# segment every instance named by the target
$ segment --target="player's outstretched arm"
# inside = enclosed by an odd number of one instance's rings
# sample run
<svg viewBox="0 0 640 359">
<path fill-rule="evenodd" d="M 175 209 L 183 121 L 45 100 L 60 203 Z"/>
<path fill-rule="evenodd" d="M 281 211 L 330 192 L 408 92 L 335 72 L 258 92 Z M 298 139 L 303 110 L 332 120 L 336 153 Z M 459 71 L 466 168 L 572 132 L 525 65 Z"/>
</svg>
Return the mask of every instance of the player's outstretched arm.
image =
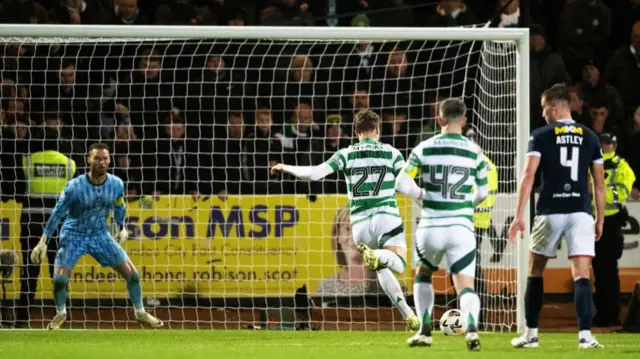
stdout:
<svg viewBox="0 0 640 359">
<path fill-rule="evenodd" d="M 509 240 L 515 242 L 518 233 L 522 234 L 524 230 L 524 212 L 529 200 L 535 179 L 535 175 L 540 163 L 540 158 L 539 154 L 530 154 L 527 155 L 521 181 L 520 182 L 518 190 L 516 213 L 513 221 L 509 230 Z"/>
<path fill-rule="evenodd" d="M 417 154 L 422 150 L 420 149 L 416 148 L 409 154 L 409 161 L 405 163 L 400 153 L 399 158 L 394 165 L 394 170 L 398 171 L 396 179 L 395 188 L 396 192 L 406 195 L 415 199 L 420 200 L 425 198 L 425 191 L 418 186 L 415 182 L 414 179 L 419 173 L 422 164 L 420 158 Z"/>
<path fill-rule="evenodd" d="M 415 199 L 420 200 L 424 198 L 423 191 L 415 182 L 411 176 L 412 175 L 404 170 L 401 170 L 396 179 L 395 190 L 399 193 L 406 195 Z"/>
<path fill-rule="evenodd" d="M 45 226 L 42 237 L 37 245 L 31 253 L 30 258 L 32 263 L 38 264 L 44 261 L 48 244 L 48 240 L 53 234 L 66 214 L 73 197 L 73 191 L 70 186 L 66 186 L 59 198 L 48 221 Z"/>
<path fill-rule="evenodd" d="M 335 172 L 333 168 L 326 162 L 317 166 L 296 166 L 280 164 L 275 165 L 271 169 L 271 174 L 274 175 L 279 173 L 284 172 L 291 174 L 296 177 L 301 179 L 306 180 L 316 181 L 322 179 L 331 174 Z"/>
<path fill-rule="evenodd" d="M 340 150 L 333 155 L 329 160 L 317 166 L 296 166 L 281 164 L 279 163 L 271 168 L 271 174 L 274 175 L 283 172 L 289 173 L 298 178 L 305 180 L 317 181 L 324 178 L 332 173 L 340 171 L 344 169 L 346 165 L 345 155 L 341 153 L 344 150 Z"/>
</svg>

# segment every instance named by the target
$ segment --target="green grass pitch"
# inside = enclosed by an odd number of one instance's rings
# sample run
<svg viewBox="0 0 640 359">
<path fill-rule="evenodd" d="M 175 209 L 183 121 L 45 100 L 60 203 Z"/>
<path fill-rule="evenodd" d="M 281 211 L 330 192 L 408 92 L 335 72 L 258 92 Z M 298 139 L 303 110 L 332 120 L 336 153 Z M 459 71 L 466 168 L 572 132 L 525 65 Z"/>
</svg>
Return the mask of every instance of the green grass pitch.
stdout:
<svg viewBox="0 0 640 359">
<path fill-rule="evenodd" d="M 509 343 L 514 334 L 487 333 L 481 336 L 482 352 L 468 353 L 462 337 L 445 337 L 438 331 L 434 337 L 434 345 L 430 348 L 410 348 L 404 343 L 410 332 L 335 332 L 331 331 L 315 332 L 175 330 L 86 331 L 85 331 L 62 330 L 57 332 L 37 331 L 0 331 L 0 357 L 14 359 L 25 358 L 104 359 L 125 358 L 185 358 L 189 359 L 206 358 L 230 359 L 234 358 L 287 359 L 317 358 L 322 359 L 358 359 L 423 358 L 427 357 L 454 358 L 461 356 L 492 359 L 503 358 L 574 358 L 578 359 L 610 357 L 615 358 L 640 358 L 640 336 L 631 334 L 602 334 L 595 336 L 606 348 L 582 350 L 577 348 L 577 333 L 566 334 L 546 333 L 541 334 L 541 347 L 537 349 L 512 349 Z"/>
</svg>

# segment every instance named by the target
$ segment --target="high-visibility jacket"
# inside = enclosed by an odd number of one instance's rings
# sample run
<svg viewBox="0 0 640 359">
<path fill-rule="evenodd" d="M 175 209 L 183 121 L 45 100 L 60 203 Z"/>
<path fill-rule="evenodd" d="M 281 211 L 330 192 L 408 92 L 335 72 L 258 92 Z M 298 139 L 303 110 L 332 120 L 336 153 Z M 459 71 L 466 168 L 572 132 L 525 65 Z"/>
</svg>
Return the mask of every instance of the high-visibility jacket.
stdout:
<svg viewBox="0 0 640 359">
<path fill-rule="evenodd" d="M 76 170 L 76 165 L 74 161 L 58 151 L 46 150 L 23 156 L 22 162 L 22 166 L 26 184 L 25 202 L 23 206 L 25 211 L 31 211 L 43 213 L 50 213 L 55 205 L 57 199 L 64 189 L 68 181 L 72 179 Z"/>
<path fill-rule="evenodd" d="M 497 168 L 489 158 L 485 154 L 484 158 L 487 166 L 487 174 L 489 190 L 489 194 L 485 200 L 475 208 L 474 217 L 474 226 L 479 229 L 486 229 L 490 227 L 491 221 L 491 213 L 496 201 L 496 196 L 498 189 L 498 177 Z"/>
<path fill-rule="evenodd" d="M 605 196 L 605 217 L 617 214 L 620 210 L 621 205 L 625 202 L 629 195 L 636 178 L 634 173 L 627 161 L 616 155 L 615 152 L 603 154 L 604 164 Z"/>
</svg>

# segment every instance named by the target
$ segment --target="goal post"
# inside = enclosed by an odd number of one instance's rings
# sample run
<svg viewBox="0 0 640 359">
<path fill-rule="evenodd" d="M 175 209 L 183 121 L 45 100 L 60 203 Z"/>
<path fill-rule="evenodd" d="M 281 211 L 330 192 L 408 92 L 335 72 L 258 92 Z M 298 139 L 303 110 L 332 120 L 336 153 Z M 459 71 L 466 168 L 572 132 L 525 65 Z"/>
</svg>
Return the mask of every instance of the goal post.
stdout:
<svg viewBox="0 0 640 359">
<path fill-rule="evenodd" d="M 90 95 L 72 95 L 71 101 L 83 97 L 95 103 L 80 110 L 96 116 L 71 129 L 98 134 L 84 142 L 112 142 L 121 120 L 103 122 L 113 113 L 132 122 L 135 133 L 136 104 L 117 102 L 124 78 L 107 74 L 120 71 L 124 63 L 138 63 L 142 49 L 163 43 L 175 47 L 174 53 L 147 52 L 148 59 L 161 58 L 160 64 L 184 73 L 184 77 L 161 77 L 157 91 L 128 92 L 130 99 L 139 96 L 141 103 L 153 99 L 158 113 L 152 132 L 161 137 L 165 124 L 185 124 L 187 135 L 199 134 L 194 145 L 185 144 L 184 153 L 197 155 L 196 164 L 180 167 L 189 179 L 209 188 L 196 198 L 190 192 L 156 191 L 166 172 L 171 173 L 171 165 L 164 163 L 166 147 L 154 147 L 140 141 L 139 160 L 131 159 L 126 166 L 141 166 L 135 202 L 128 213 L 130 239 L 125 248 L 141 273 L 145 304 L 156 305 L 158 315 L 173 328 L 194 326 L 234 328 L 245 319 L 240 313 L 241 301 L 248 298 L 257 310 L 251 313 L 254 322 L 262 321 L 257 313 L 272 306 L 267 297 L 293 298 L 296 289 L 309 281 L 320 287 L 318 275 L 337 277 L 339 239 L 331 231 L 339 231 L 340 210 L 346 203 L 346 195 L 338 190 L 293 181 L 272 183 L 273 179 L 256 174 L 264 169 L 258 158 L 262 150 L 255 141 L 241 143 L 237 164 L 226 162 L 236 151 L 218 135 L 231 136 L 233 114 L 240 112 L 245 127 L 254 126 L 259 110 L 266 108 L 283 131 L 277 139 L 281 160 L 299 146 L 287 129 L 294 117 L 297 126 L 307 108 L 312 111 L 309 138 L 325 144 L 334 134 L 331 126 L 345 128 L 350 109 L 345 104 L 365 87 L 365 103 L 384 117 L 389 114 L 391 132 L 399 121 L 404 129 L 385 138 L 403 138 L 404 151 L 410 151 L 426 130 L 437 133 L 429 113 L 442 97 L 461 96 L 470 104 L 469 118 L 476 126 L 487 155 L 499 157 L 500 187 L 495 209 L 501 225 L 515 212 L 517 186 L 523 169 L 529 134 L 529 30 L 525 28 L 426 28 L 194 26 L 1 25 L 0 36 L 7 57 L 19 56 L 6 50 L 10 44 L 63 47 L 55 56 L 48 51 L 33 52 L 31 60 L 2 71 L 18 90 L 25 87 L 29 97 L 58 80 L 62 65 L 48 57 L 94 63 L 113 61 L 119 68 L 89 69 L 85 75 L 75 66 L 75 75 L 89 78 L 86 85 L 98 90 Z M 524 330 L 524 294 L 528 266 L 529 210 L 526 206 L 524 239 L 510 246 L 502 235 L 486 239 L 501 243 L 504 260 L 486 261 L 490 274 L 485 279 L 495 291 L 482 300 L 487 306 L 487 331 Z M 108 299 L 120 310 L 127 307 L 125 285 L 114 278 L 110 283 L 105 271 L 100 273 L 106 284 L 70 283 L 71 309 L 84 313 L 71 319 L 73 327 L 119 327 L 128 321 L 108 313 L 112 308 L 97 299 Z M 318 303 L 314 321 L 334 322 L 322 328 L 383 328 L 377 323 L 388 320 L 396 330 L 402 322 L 397 314 L 377 313 L 383 299 L 353 299 L 367 297 L 359 292 L 354 295 L 334 295 L 334 301 Z M 204 79 L 191 75 L 210 63 L 198 60 L 215 52 L 220 57 L 231 56 L 243 66 L 239 93 L 212 83 L 210 94 L 203 89 Z M 20 253 L 20 208 L 2 202 L 0 245 Z M 38 308 L 31 308 L 32 316 L 47 321 L 52 313 L 49 279 L 45 263 L 38 279 Z M 300 90 L 291 96 L 288 75 L 294 66 L 325 73 L 323 79 L 312 77 L 308 91 Z M 362 42 L 380 44 L 368 62 L 358 57 L 355 65 L 339 59 L 344 48 Z M 63 106 L 63 94 L 23 110 L 29 132 L 42 127 L 35 118 L 48 113 L 47 105 Z M 399 199 L 407 229 L 408 248 L 411 255 L 416 207 L 409 200 Z M 440 278 L 438 295 L 446 298 L 436 306 L 450 305 L 455 299 L 447 278 Z M 390 85 L 389 73 L 403 70 L 409 60 L 408 85 Z M 364 325 L 351 325 L 352 316 L 338 313 L 340 309 L 355 310 L 356 303 L 363 306 Z M 20 295 L 20 271 L 16 271 L 7 290 L 18 307 Z M 309 146 L 311 165 L 331 152 L 329 145 L 320 145 L 317 157 Z M 408 264 L 402 283 L 406 294 L 411 297 L 411 268 Z M 172 272 L 172 279 L 154 280 L 153 275 L 182 266 L 188 270 Z M 75 272 L 98 271 L 95 262 L 81 261 Z M 214 266 L 229 272 L 216 279 L 201 271 Z M 397 48 L 403 48 L 403 58 L 392 66 L 389 59 Z M 208 246 L 215 245 L 222 257 L 197 252 Z M 180 281 L 179 273 L 192 279 L 203 273 L 210 277 L 205 281 Z M 221 318 L 212 307 L 220 295 L 225 313 Z M 245 276 L 258 276 L 248 285 L 235 277 L 242 269 Z M 130 47 L 132 53 L 113 51 L 111 43 Z M 242 241 L 249 238 L 265 239 L 261 248 Z M 375 74 L 364 80 L 360 71 L 366 66 Z M 305 55 L 300 65 L 294 65 L 296 55 Z M 277 188 L 258 193 L 254 187 Z M 150 136 L 147 126 L 137 137 Z M 130 151 L 137 142 L 131 138 L 127 144 Z M 347 79 L 347 71 L 355 71 L 355 77 Z M 71 51 L 75 43 L 85 50 Z M 169 88 L 167 97 L 162 92 L 162 86 Z M 71 153 L 81 159 L 85 152 Z M 91 121 L 100 121 L 96 131 Z M 209 312 L 202 318 L 199 309 Z M 144 168 L 152 162 L 156 169 Z M 307 56 L 308 47 L 316 52 Z M 210 115 L 212 123 L 203 124 Z M 198 87 L 196 96 L 189 92 Z"/>
</svg>

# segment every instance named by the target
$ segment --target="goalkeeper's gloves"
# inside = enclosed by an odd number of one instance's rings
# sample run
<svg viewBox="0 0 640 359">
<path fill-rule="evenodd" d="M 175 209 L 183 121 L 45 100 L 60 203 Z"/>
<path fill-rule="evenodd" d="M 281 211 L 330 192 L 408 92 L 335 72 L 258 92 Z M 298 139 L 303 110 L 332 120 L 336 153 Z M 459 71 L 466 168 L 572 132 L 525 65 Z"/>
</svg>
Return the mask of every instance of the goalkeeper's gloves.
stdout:
<svg viewBox="0 0 640 359">
<path fill-rule="evenodd" d="M 128 237 L 128 232 L 125 226 L 121 226 L 123 227 L 117 232 L 115 236 L 115 240 L 122 246 L 122 245 L 126 244 Z"/>
<path fill-rule="evenodd" d="M 39 242 L 35 248 L 31 251 L 30 257 L 31 263 L 35 264 L 39 264 L 43 262 L 46 255 L 47 247 L 47 236 L 43 234 Z"/>
</svg>

